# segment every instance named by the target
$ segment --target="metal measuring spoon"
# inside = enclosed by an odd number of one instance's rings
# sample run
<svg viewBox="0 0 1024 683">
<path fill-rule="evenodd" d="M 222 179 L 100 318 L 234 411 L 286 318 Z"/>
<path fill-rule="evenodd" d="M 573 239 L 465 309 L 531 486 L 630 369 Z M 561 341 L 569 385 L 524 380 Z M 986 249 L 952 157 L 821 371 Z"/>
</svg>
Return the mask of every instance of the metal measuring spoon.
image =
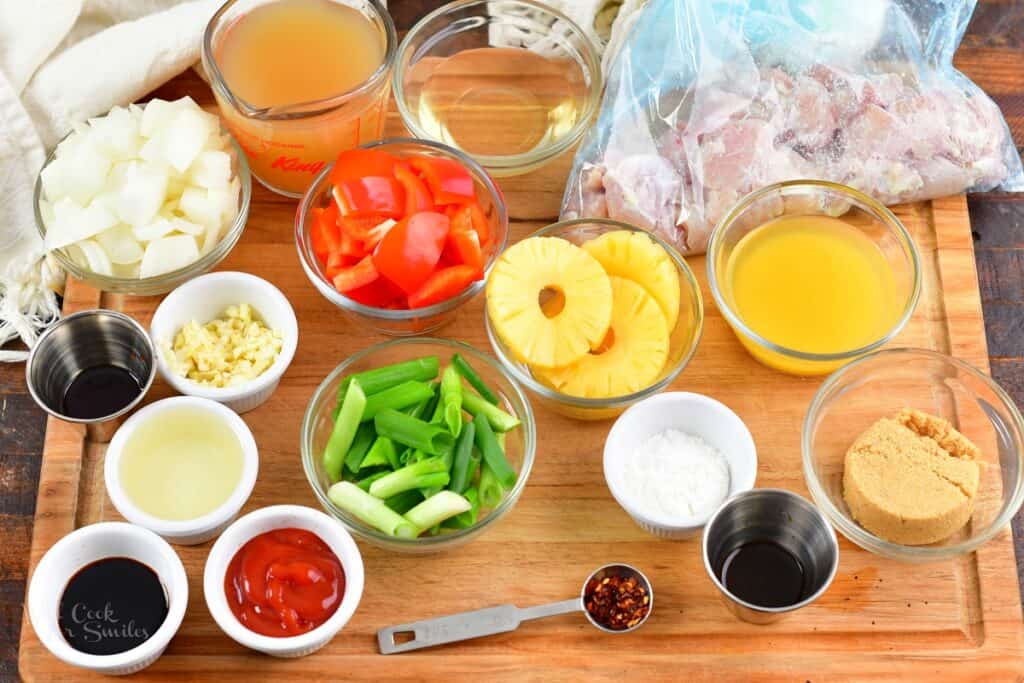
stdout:
<svg viewBox="0 0 1024 683">
<path fill-rule="evenodd" d="M 520 608 L 513 605 L 505 605 L 472 611 L 385 628 L 378 631 L 379 650 L 383 654 L 394 654 L 516 630 L 523 621 L 582 611 L 593 626 L 607 633 L 626 633 L 637 629 L 646 621 L 653 609 L 654 597 L 650 582 L 644 574 L 630 565 L 614 563 L 602 566 L 590 574 L 584 582 L 579 597 L 559 602 L 525 608 Z M 628 628 L 615 630 L 598 623 L 584 606 L 588 586 L 594 580 L 600 581 L 610 576 L 634 577 L 645 590 L 648 597 L 648 610 L 638 623 Z M 396 635 L 411 634 L 413 638 L 396 642 Z"/>
</svg>

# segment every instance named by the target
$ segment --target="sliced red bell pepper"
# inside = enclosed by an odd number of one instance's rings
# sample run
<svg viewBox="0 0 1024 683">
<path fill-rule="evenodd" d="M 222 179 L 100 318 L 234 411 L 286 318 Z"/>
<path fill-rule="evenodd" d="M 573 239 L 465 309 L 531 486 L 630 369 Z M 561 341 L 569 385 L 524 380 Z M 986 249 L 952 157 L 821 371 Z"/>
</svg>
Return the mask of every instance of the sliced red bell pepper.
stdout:
<svg viewBox="0 0 1024 683">
<path fill-rule="evenodd" d="M 326 208 L 317 207 L 312 209 L 313 217 L 310 229 L 310 242 L 313 252 L 321 261 L 325 261 L 330 253 L 337 250 L 340 243 L 340 230 L 337 223 L 338 211 L 335 203 L 331 202 Z"/>
<path fill-rule="evenodd" d="M 339 224 L 342 232 L 363 243 L 367 251 L 372 251 L 383 237 L 394 224 L 394 220 L 380 214 L 370 214 L 363 216 L 343 216 L 339 218 Z"/>
<path fill-rule="evenodd" d="M 438 262 L 449 231 L 450 222 L 446 215 L 433 212 L 421 212 L 401 221 L 389 230 L 374 251 L 373 258 L 378 271 L 408 294 L 414 292 L 433 272 Z"/>
<path fill-rule="evenodd" d="M 488 219 L 478 204 L 474 203 L 459 207 L 453 214 L 452 219 L 453 229 L 457 229 L 461 231 L 471 230 L 476 232 L 481 245 L 485 245 L 490 237 L 490 225 Z"/>
<path fill-rule="evenodd" d="M 372 256 L 368 255 L 354 265 L 346 268 L 340 268 L 332 280 L 335 287 L 339 292 L 346 293 L 352 290 L 369 285 L 378 279 L 379 274 L 374 264 Z"/>
<path fill-rule="evenodd" d="M 477 232 L 471 228 L 465 229 L 453 222 L 446 241 L 443 257 L 453 264 L 464 264 L 474 267 L 479 274 L 483 274 L 484 259 Z"/>
<path fill-rule="evenodd" d="M 344 180 L 335 185 L 333 194 L 342 216 L 374 214 L 381 214 L 393 218 L 401 218 L 405 212 L 405 191 L 402 185 L 392 177 L 368 176 L 355 180 Z"/>
<path fill-rule="evenodd" d="M 468 285 L 481 277 L 474 267 L 467 265 L 458 265 L 436 271 L 413 293 L 409 295 L 408 303 L 411 309 L 425 307 L 449 299 L 465 290 Z"/>
<path fill-rule="evenodd" d="M 394 176 L 404 188 L 406 200 L 405 215 L 408 216 L 421 211 L 433 211 L 435 207 L 433 199 L 425 183 L 415 174 L 408 162 L 400 161 L 394 167 Z"/>
<path fill-rule="evenodd" d="M 339 154 L 329 175 L 329 179 L 332 184 L 336 185 L 343 181 L 356 180 L 369 176 L 389 177 L 394 175 L 394 169 L 397 159 L 390 154 L 378 149 L 363 149 L 357 148 L 344 151 Z"/>
<path fill-rule="evenodd" d="M 410 166 L 422 176 L 430 190 L 436 205 L 457 204 L 472 202 L 476 201 L 476 195 L 473 180 L 468 170 L 455 160 L 441 157 L 428 157 L 424 156 L 409 159 Z"/>
<path fill-rule="evenodd" d="M 405 293 L 384 277 L 378 277 L 375 281 L 367 285 L 345 292 L 345 296 L 362 304 L 378 308 L 404 308 Z"/>
<path fill-rule="evenodd" d="M 328 256 L 325 266 L 325 273 L 328 279 L 333 282 L 334 278 L 344 269 L 355 265 L 361 260 L 362 256 L 347 255 L 343 254 L 339 251 L 335 251 Z"/>
<path fill-rule="evenodd" d="M 339 247 L 336 253 L 338 253 L 343 256 L 360 260 L 368 254 L 370 250 L 361 241 L 354 238 L 343 230 L 340 230 L 340 238 Z"/>
<path fill-rule="evenodd" d="M 469 204 L 469 208 L 473 227 L 477 233 L 481 245 L 486 245 L 490 238 L 490 224 L 488 219 L 481 207 L 477 203 Z"/>
</svg>

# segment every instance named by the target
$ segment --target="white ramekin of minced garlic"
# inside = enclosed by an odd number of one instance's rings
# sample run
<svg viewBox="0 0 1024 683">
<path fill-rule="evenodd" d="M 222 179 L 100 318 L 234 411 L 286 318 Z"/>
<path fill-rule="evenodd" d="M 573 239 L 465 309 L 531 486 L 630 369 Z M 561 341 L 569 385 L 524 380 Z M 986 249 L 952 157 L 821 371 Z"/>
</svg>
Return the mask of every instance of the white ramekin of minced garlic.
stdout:
<svg viewBox="0 0 1024 683">
<path fill-rule="evenodd" d="M 178 287 L 167 296 L 154 313 L 150 332 L 158 348 L 158 368 L 161 375 L 174 389 L 183 394 L 216 400 L 241 413 L 254 409 L 270 397 L 293 357 L 297 346 L 298 326 L 294 312 L 286 297 L 277 287 L 256 276 L 238 272 L 216 272 L 198 277 Z"/>
</svg>

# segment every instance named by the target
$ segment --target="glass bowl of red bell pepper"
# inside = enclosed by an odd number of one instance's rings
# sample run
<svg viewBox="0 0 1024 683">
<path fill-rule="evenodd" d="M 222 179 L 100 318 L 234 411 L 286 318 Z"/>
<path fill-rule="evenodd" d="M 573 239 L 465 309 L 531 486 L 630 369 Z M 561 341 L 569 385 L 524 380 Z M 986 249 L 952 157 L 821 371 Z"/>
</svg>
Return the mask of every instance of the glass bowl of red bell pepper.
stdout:
<svg viewBox="0 0 1024 683">
<path fill-rule="evenodd" d="M 322 295 L 345 312 L 379 332 L 396 336 L 409 336 L 434 331 L 454 318 L 457 308 L 483 290 L 487 273 L 508 242 L 508 219 L 502 192 L 484 169 L 470 157 L 444 144 L 414 139 L 388 139 L 342 152 L 336 161 L 319 174 L 302 199 L 296 214 L 295 234 L 298 253 L 307 276 Z"/>
</svg>

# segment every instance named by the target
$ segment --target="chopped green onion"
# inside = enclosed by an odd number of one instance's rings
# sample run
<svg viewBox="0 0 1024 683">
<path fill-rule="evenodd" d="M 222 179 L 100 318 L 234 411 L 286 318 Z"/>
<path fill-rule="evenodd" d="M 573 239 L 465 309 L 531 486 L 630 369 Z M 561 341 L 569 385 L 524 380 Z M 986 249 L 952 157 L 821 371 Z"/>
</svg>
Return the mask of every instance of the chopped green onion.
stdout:
<svg viewBox="0 0 1024 683">
<path fill-rule="evenodd" d="M 470 468 L 476 428 L 475 421 L 466 424 L 463 429 L 455 448 L 449 489 L 460 494 L 468 488 L 471 481 L 471 475 Z"/>
<path fill-rule="evenodd" d="M 453 437 L 458 437 L 462 429 L 462 383 L 458 372 L 453 366 L 449 366 L 443 371 L 440 389 L 440 399 L 443 406 L 443 419 Z"/>
<path fill-rule="evenodd" d="M 462 529 L 471 527 L 475 525 L 479 517 L 480 503 L 479 494 L 477 488 L 468 488 L 462 495 L 469 502 L 471 506 L 470 510 L 459 514 L 447 520 L 443 526 L 450 528 Z"/>
<path fill-rule="evenodd" d="M 432 486 L 428 485 L 421 488 L 420 491 L 424 498 L 429 498 L 437 493 L 444 488 L 449 488 L 450 479 L 441 484 Z M 454 445 L 444 450 L 439 456 L 445 464 L 446 470 L 450 475 L 453 463 L 454 455 Z"/>
<path fill-rule="evenodd" d="M 387 498 L 385 501 L 389 508 L 400 514 L 403 514 L 417 505 L 425 499 L 417 489 L 412 489 Z"/>
<path fill-rule="evenodd" d="M 350 447 L 345 457 L 345 466 L 353 475 L 358 474 L 361 464 L 366 454 L 376 439 L 376 433 L 371 423 L 362 423 L 358 429 Z"/>
<path fill-rule="evenodd" d="M 340 508 L 348 512 L 365 523 L 387 535 L 406 538 L 413 538 L 420 532 L 415 524 L 393 510 L 383 501 L 367 493 L 351 482 L 340 482 L 333 485 L 328 492 L 329 499 Z"/>
<path fill-rule="evenodd" d="M 515 483 L 517 479 L 517 474 L 508 461 L 492 430 L 491 426 L 482 413 L 477 413 L 474 417 L 473 423 L 478 423 L 475 433 L 475 442 L 481 453 L 484 461 L 494 473 L 504 489 L 510 489 Z"/>
<path fill-rule="evenodd" d="M 489 466 L 485 460 L 481 465 L 481 474 L 478 488 L 481 507 L 488 508 L 494 508 L 499 504 L 502 498 L 504 490 L 493 471 Z"/>
<path fill-rule="evenodd" d="M 372 483 L 369 491 L 371 495 L 380 498 L 388 498 L 407 490 L 447 484 L 449 478 L 448 467 L 441 457 L 424 460 L 404 467 L 389 473 L 384 477 Z M 443 474 L 443 482 L 439 484 L 441 477 L 431 475 Z"/>
<path fill-rule="evenodd" d="M 356 482 L 356 485 L 368 492 L 370 487 L 373 482 L 385 476 L 390 473 L 388 470 L 383 470 L 369 475 Z"/>
<path fill-rule="evenodd" d="M 444 420 L 444 402 L 441 396 L 440 390 L 437 394 L 437 401 L 433 406 L 430 416 L 429 422 L 432 424 L 441 424 Z"/>
<path fill-rule="evenodd" d="M 378 437 L 374 442 L 360 465 L 360 469 L 376 466 L 388 466 L 393 470 L 398 468 L 398 456 L 393 441 L 385 437 Z"/>
<path fill-rule="evenodd" d="M 499 400 L 496 394 L 486 385 L 482 379 L 470 365 L 462 358 L 460 354 L 456 353 L 451 360 L 452 365 L 458 372 L 486 401 L 494 405 L 498 404 Z"/>
<path fill-rule="evenodd" d="M 482 456 L 479 450 L 474 446 L 470 459 L 469 470 L 467 476 L 467 481 L 471 484 L 475 481 L 480 470 L 482 460 Z"/>
<path fill-rule="evenodd" d="M 471 414 L 483 413 L 495 432 L 506 432 L 520 425 L 519 419 L 483 399 L 480 395 L 470 391 L 463 391 L 463 408 Z"/>
<path fill-rule="evenodd" d="M 342 402 L 342 406 L 323 454 L 323 466 L 331 482 L 340 480 L 346 455 L 351 446 L 363 414 L 367 399 L 358 381 L 351 381 Z"/>
<path fill-rule="evenodd" d="M 437 377 L 439 370 L 439 360 L 437 356 L 429 356 L 421 358 L 380 367 L 354 374 L 347 377 L 343 380 L 339 388 L 339 398 L 345 394 L 348 384 L 354 380 L 359 381 L 366 395 L 375 394 L 408 381 L 427 381 Z"/>
<path fill-rule="evenodd" d="M 367 397 L 366 404 L 362 418 L 364 422 L 372 419 L 381 411 L 387 409 L 394 409 L 398 410 L 408 408 L 428 399 L 434 394 L 433 390 L 428 383 L 413 381 L 408 381 Z"/>
<path fill-rule="evenodd" d="M 431 455 L 441 455 L 445 450 L 453 447 L 454 439 L 446 430 L 438 425 L 428 423 L 393 409 L 386 409 L 375 415 L 374 423 L 378 435 L 387 437 L 400 444 L 421 450 Z"/>
<path fill-rule="evenodd" d="M 462 496 L 450 491 L 441 491 L 408 511 L 404 515 L 406 519 L 422 531 L 430 528 L 452 517 L 465 512 L 471 510 L 471 503 Z"/>
<path fill-rule="evenodd" d="M 428 385 L 432 393 L 430 397 L 420 402 L 405 410 L 406 414 L 417 418 L 421 418 L 428 412 L 432 413 L 435 403 L 433 402 L 439 398 L 438 392 L 439 382 L 432 382 Z"/>
</svg>

